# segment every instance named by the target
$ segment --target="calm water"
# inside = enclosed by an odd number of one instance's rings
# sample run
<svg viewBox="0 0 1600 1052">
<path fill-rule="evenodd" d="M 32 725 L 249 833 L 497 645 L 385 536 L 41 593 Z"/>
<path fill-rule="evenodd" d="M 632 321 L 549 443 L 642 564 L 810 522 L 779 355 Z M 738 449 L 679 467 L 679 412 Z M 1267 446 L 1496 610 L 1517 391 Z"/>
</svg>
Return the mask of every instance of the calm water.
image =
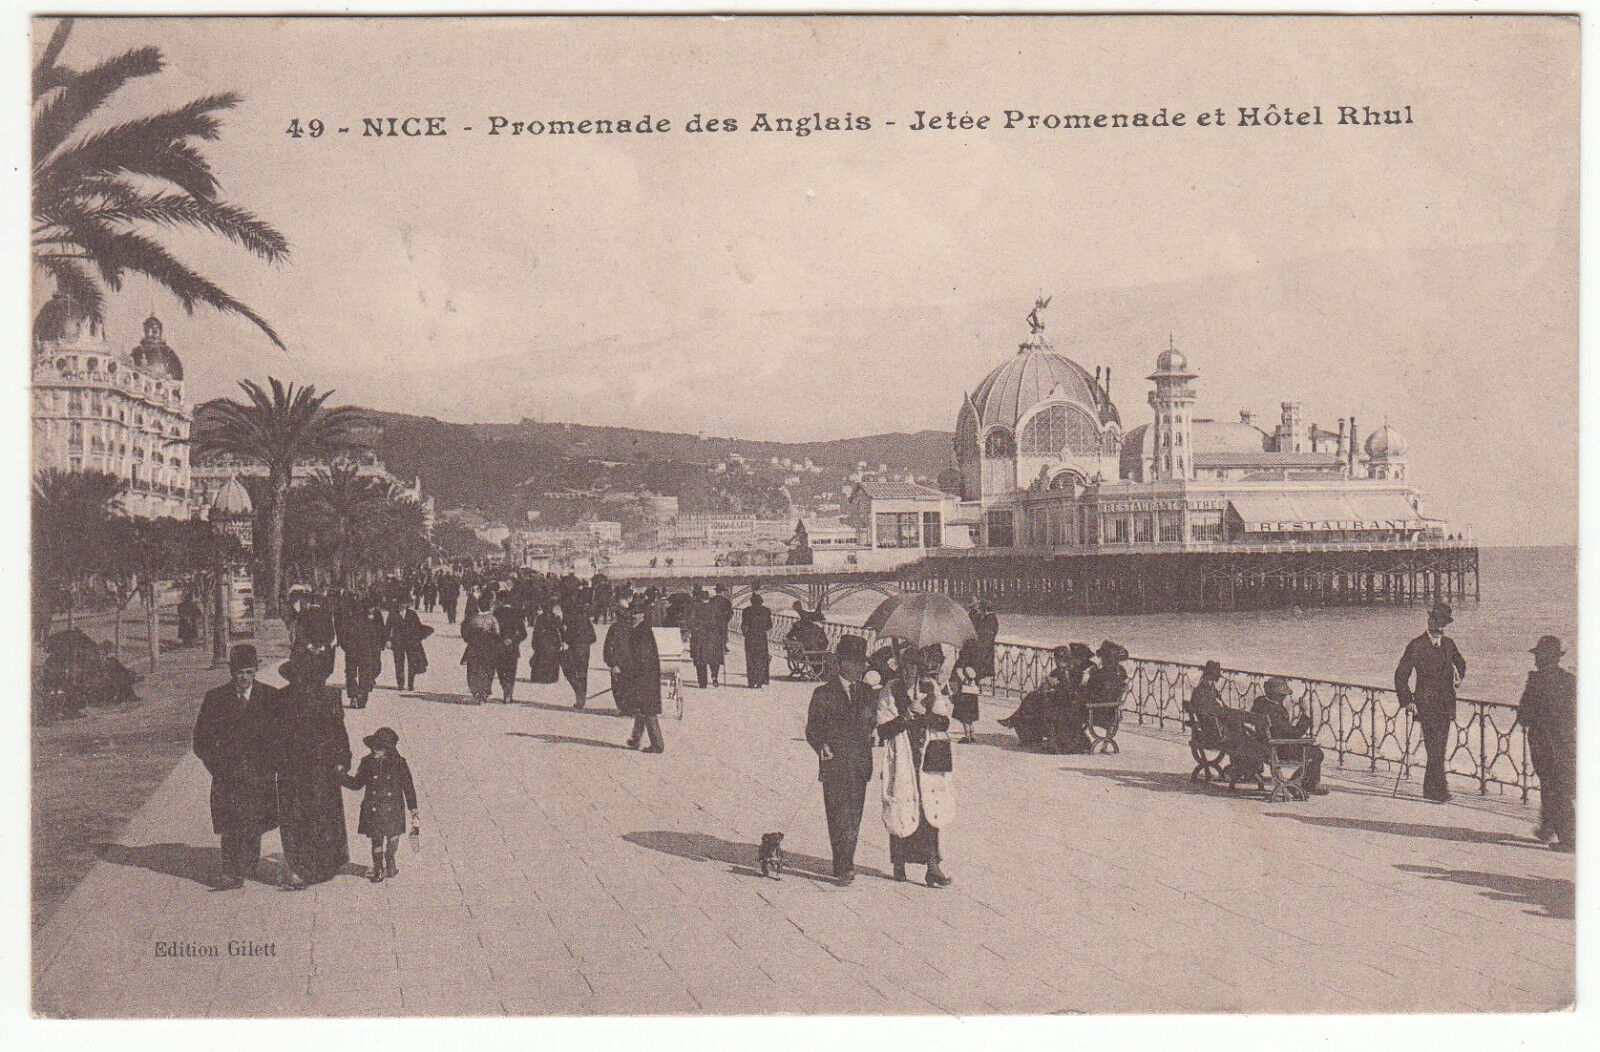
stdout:
<svg viewBox="0 0 1600 1052">
<path fill-rule="evenodd" d="M 1392 684 L 1394 667 L 1406 643 L 1425 628 L 1426 607 L 1375 606 L 1201 614 L 1156 614 L 1136 616 L 1059 616 L 1001 615 L 1001 638 L 1048 645 L 1077 640 L 1096 646 L 1103 638 L 1121 642 L 1134 656 L 1200 663 L 1213 657 L 1228 667 L 1381 686 Z M 1460 693 L 1475 699 L 1516 703 L 1531 665 L 1529 650 L 1541 634 L 1559 635 L 1568 654 L 1563 664 L 1575 670 L 1577 611 L 1576 548 L 1482 549 L 1480 556 L 1482 601 L 1454 604 L 1455 620 L 1449 629 L 1470 666 Z M 839 620 L 861 620 L 873 603 L 846 605 L 829 614 Z"/>
</svg>

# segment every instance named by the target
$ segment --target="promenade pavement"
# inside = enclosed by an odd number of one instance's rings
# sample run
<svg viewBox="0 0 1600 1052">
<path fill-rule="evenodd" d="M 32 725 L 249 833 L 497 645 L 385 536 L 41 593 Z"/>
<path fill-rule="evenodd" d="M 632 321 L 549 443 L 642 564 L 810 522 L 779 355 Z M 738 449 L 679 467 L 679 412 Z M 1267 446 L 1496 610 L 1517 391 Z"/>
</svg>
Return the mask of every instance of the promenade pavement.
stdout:
<svg viewBox="0 0 1600 1052">
<path fill-rule="evenodd" d="M 348 874 L 298 894 L 257 882 L 236 891 L 211 890 L 221 866 L 207 816 L 207 775 L 193 755 L 182 761 L 35 940 L 35 1011 L 50 1016 L 552 1015 L 707 1013 L 978 1013 L 1304 1011 L 1541 1011 L 1566 1007 L 1574 995 L 1573 859 L 1531 841 L 1532 809 L 1390 799 L 1388 786 L 1331 772 L 1332 796 L 1281 805 L 1190 784 L 1183 744 L 1124 728 L 1121 755 L 1066 757 L 1019 752 L 994 723 L 1011 705 L 985 704 L 980 744 L 957 746 L 958 818 L 941 836 L 951 888 L 888 880 L 887 841 L 871 786 L 853 887 L 833 886 L 814 755 L 802 739 L 810 685 L 779 680 L 763 691 L 746 690 L 735 641 L 729 687 L 687 690 L 684 719 L 665 719 L 665 755 L 623 749 L 630 723 L 610 715 L 609 693 L 577 713 L 566 685 L 518 684 L 518 705 L 465 706 L 458 634 L 432 616 L 431 669 L 416 694 L 380 687 L 367 710 L 345 712 L 353 746 L 379 724 L 395 727 L 420 787 L 422 852 L 402 848 L 399 878 L 374 886 L 355 871 L 369 853 L 354 832 L 358 794 L 346 794 L 353 864 Z M 791 867 L 781 880 L 762 879 L 753 868 L 760 833 L 782 829 Z M 216 947 L 216 956 L 188 956 L 183 947 Z M 162 943 L 178 944 L 181 956 L 156 956 Z M 597 669 L 590 692 L 609 685 Z"/>
</svg>

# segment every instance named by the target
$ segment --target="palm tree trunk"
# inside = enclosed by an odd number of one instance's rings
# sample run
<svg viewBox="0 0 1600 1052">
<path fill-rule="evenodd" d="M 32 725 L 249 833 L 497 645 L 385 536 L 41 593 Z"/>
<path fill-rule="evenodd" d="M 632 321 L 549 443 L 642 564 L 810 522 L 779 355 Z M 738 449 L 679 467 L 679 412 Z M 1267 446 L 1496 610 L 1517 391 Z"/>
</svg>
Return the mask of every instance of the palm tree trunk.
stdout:
<svg viewBox="0 0 1600 1052">
<path fill-rule="evenodd" d="M 159 613 L 159 582 L 152 576 L 151 583 L 150 600 L 147 607 L 146 617 L 147 651 L 150 671 L 155 672 L 158 665 L 160 648 L 159 631 L 160 622 Z"/>
<path fill-rule="evenodd" d="M 284 529 L 287 499 L 292 477 L 292 464 L 283 470 L 275 470 L 271 478 L 272 504 L 269 510 L 269 552 L 267 572 L 268 577 L 264 607 L 266 617 L 280 617 L 279 602 L 280 598 L 284 543 Z"/>
</svg>

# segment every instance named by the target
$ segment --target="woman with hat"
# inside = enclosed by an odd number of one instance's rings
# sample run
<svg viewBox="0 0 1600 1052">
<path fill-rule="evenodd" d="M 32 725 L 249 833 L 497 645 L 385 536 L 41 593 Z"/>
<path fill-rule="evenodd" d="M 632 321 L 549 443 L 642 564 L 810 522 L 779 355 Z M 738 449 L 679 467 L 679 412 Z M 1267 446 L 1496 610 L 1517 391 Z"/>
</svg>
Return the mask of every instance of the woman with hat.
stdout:
<svg viewBox="0 0 1600 1052">
<path fill-rule="evenodd" d="M 899 672 L 880 698 L 877 733 L 886 748 L 883 778 L 884 820 L 890 836 L 890 853 L 895 880 L 905 880 L 907 864 L 926 865 L 925 883 L 931 888 L 941 888 L 953 882 L 942 869 L 938 830 L 953 817 L 954 799 L 952 751 L 947 732 L 953 710 L 948 696 L 932 678 L 931 655 L 914 647 L 905 647 L 898 656 Z"/>
<path fill-rule="evenodd" d="M 279 670 L 289 684 L 276 694 L 272 716 L 274 767 L 277 778 L 278 814 L 285 861 L 288 868 L 284 883 L 292 889 L 332 879 L 349 860 L 341 785 L 352 757 L 338 692 L 327 687 L 322 666 L 308 655 L 300 655 L 283 664 Z"/>
<path fill-rule="evenodd" d="M 1121 664 L 1129 658 L 1129 652 L 1119 644 L 1106 639 L 1095 652 L 1098 663 L 1089 674 L 1086 686 L 1086 705 L 1097 706 L 1090 709 L 1090 721 L 1097 727 L 1110 732 L 1120 721 L 1120 705 L 1128 683 L 1128 674 Z"/>
<path fill-rule="evenodd" d="M 1089 752 L 1090 742 L 1087 732 L 1088 715 L 1086 679 L 1094 654 L 1084 643 L 1074 642 L 1067 646 L 1054 648 L 1053 654 L 1056 664 L 1046 683 L 1048 702 L 1046 731 L 1051 749 L 1058 754 L 1081 754 Z"/>
<path fill-rule="evenodd" d="M 355 773 L 344 777 L 341 783 L 348 789 L 364 789 L 357 834 L 370 837 L 372 864 L 369 878 L 374 884 L 398 875 L 396 856 L 399 839 L 406 831 L 408 810 L 413 824 L 418 821 L 417 802 L 413 779 L 406 759 L 397 752 L 398 734 L 390 727 L 382 727 L 362 739 L 370 751 L 361 761 Z"/>
</svg>

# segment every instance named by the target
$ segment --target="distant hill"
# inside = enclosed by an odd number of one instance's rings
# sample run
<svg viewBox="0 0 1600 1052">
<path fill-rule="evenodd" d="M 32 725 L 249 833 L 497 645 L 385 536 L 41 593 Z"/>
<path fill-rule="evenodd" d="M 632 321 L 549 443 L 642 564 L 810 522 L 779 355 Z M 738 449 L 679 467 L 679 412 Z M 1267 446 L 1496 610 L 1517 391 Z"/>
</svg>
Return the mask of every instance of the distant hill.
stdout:
<svg viewBox="0 0 1600 1052">
<path fill-rule="evenodd" d="M 951 433 L 935 431 L 887 434 L 820 442 L 784 443 L 566 423 L 460 424 L 404 414 L 368 410 L 374 426 L 369 443 L 393 474 L 402 478 L 419 477 L 441 507 L 471 506 L 516 519 L 543 491 L 604 486 L 615 489 L 648 488 L 659 493 L 679 496 L 684 513 L 723 510 L 705 469 L 737 452 L 752 462 L 770 463 L 772 457 L 812 461 L 823 468 L 822 479 L 836 485 L 862 461 L 933 478 L 950 465 Z"/>
</svg>

